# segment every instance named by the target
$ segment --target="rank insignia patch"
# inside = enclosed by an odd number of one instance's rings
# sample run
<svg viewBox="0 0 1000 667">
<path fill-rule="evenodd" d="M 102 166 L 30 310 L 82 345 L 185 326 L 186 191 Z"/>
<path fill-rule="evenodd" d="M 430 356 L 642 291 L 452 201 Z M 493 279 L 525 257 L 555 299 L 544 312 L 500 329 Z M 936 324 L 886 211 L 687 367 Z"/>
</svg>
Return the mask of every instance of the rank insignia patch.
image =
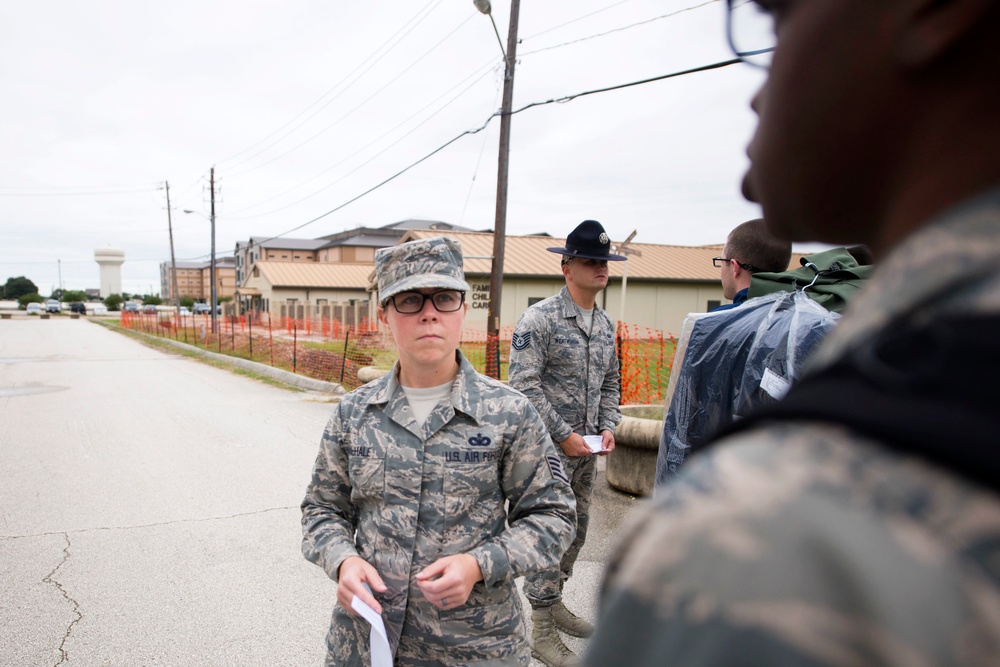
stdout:
<svg viewBox="0 0 1000 667">
<path fill-rule="evenodd" d="M 557 455 L 547 455 L 546 460 L 551 472 L 554 477 L 570 485 L 570 481 L 561 464 L 561 461 Z"/>
<path fill-rule="evenodd" d="M 522 334 L 515 332 L 512 337 L 511 346 L 515 349 L 519 351 L 526 349 L 530 345 L 531 332 L 529 331 Z"/>
</svg>

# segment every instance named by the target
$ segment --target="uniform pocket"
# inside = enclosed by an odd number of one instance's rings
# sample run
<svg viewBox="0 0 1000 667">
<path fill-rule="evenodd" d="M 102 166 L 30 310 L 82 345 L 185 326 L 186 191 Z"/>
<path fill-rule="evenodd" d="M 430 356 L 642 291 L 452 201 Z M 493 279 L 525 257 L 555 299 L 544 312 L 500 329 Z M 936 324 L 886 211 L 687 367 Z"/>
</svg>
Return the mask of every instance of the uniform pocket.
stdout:
<svg viewBox="0 0 1000 667">
<path fill-rule="evenodd" d="M 381 501 L 384 493 L 385 477 L 385 470 L 384 459 L 369 457 L 349 457 L 349 475 L 351 486 L 351 495 L 352 501 L 367 500 Z"/>
<path fill-rule="evenodd" d="M 444 478 L 444 488 L 446 515 L 450 521 L 460 520 L 460 517 L 473 515 L 480 520 L 484 520 L 492 514 L 501 497 L 499 474 L 498 450 L 494 449 L 474 449 L 461 452 L 463 461 L 450 461 L 446 466 Z"/>
</svg>

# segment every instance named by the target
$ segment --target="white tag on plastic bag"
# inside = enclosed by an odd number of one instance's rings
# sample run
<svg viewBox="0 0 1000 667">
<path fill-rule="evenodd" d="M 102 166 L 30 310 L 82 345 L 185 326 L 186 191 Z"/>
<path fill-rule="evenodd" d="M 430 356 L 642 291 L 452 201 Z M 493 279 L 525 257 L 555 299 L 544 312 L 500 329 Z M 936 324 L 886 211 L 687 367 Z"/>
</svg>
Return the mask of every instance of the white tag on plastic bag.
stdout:
<svg viewBox="0 0 1000 667">
<path fill-rule="evenodd" d="M 767 367 L 763 373 L 760 384 L 761 388 L 774 399 L 779 400 L 786 395 L 791 385 L 789 381 L 773 372 Z"/>
</svg>

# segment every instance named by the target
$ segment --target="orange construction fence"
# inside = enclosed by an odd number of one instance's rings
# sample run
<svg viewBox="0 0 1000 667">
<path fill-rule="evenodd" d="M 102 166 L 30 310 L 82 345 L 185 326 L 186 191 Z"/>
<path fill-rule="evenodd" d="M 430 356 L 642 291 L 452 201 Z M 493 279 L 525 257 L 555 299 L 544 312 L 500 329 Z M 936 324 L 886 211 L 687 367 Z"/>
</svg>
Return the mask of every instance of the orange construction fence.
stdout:
<svg viewBox="0 0 1000 667">
<path fill-rule="evenodd" d="M 358 324 L 347 325 L 330 318 L 270 318 L 267 313 L 253 312 L 238 316 L 217 316 L 217 332 L 213 333 L 210 315 L 181 315 L 164 312 L 154 314 L 122 312 L 120 322 L 123 327 L 179 341 L 208 350 L 266 364 L 317 379 L 341 384 L 348 390 L 359 387 L 358 371 L 365 366 L 390 369 L 397 357 L 391 338 L 377 323 L 365 320 Z M 620 324 L 617 333 L 617 344 L 621 370 L 622 405 L 663 405 L 674 352 L 675 338 L 660 331 L 634 325 Z M 487 363 L 488 335 L 482 330 L 465 329 L 460 345 L 462 352 L 477 370 L 483 373 L 499 364 L 500 379 L 507 380 L 512 327 L 504 327 L 500 331 L 495 349 L 496 358 L 493 364 Z"/>
</svg>

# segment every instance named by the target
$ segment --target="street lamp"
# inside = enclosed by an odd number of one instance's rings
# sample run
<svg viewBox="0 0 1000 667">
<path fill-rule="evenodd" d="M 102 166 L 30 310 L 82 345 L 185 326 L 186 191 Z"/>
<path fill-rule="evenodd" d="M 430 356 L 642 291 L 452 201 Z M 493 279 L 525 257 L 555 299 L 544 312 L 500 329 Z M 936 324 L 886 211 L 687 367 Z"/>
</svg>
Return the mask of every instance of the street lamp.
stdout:
<svg viewBox="0 0 1000 667">
<path fill-rule="evenodd" d="M 211 224 L 211 245 L 210 276 L 211 288 L 210 292 L 211 306 L 211 331 L 214 335 L 218 333 L 216 306 L 217 301 L 216 284 L 215 234 L 215 223 L 214 206 L 213 208 L 213 214 L 209 217 L 197 211 L 186 209 L 182 210 L 186 214 L 196 214 L 206 218 Z"/>
<path fill-rule="evenodd" d="M 487 321 L 486 375 L 500 379 L 499 348 L 499 337 L 503 271 L 505 244 L 505 230 L 507 199 L 510 130 L 519 10 L 519 0 L 511 0 L 507 50 L 505 52 L 493 19 L 489 0 L 472 0 L 479 11 L 490 16 L 505 62 L 505 70 L 501 116 L 499 146 L 496 212 L 490 286 L 490 297 Z"/>
<path fill-rule="evenodd" d="M 507 58 L 499 32 L 491 13 L 491 4 L 489 0 L 473 0 L 473 3 L 477 10 L 484 14 L 489 16 L 499 43 L 506 64 Z"/>
</svg>

